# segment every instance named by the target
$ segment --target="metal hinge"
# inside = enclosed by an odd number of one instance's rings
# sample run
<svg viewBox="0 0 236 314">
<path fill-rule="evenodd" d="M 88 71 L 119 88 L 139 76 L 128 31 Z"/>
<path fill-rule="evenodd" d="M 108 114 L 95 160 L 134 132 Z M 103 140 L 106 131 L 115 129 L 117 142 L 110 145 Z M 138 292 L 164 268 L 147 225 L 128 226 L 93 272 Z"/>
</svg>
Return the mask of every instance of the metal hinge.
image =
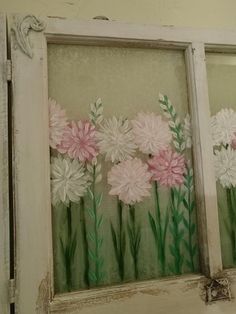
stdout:
<svg viewBox="0 0 236 314">
<path fill-rule="evenodd" d="M 9 282 L 9 303 L 11 304 L 15 302 L 15 288 L 16 290 L 15 283 L 15 279 L 10 279 Z"/>
<path fill-rule="evenodd" d="M 8 81 L 12 81 L 12 62 L 11 60 L 7 60 L 6 63 L 6 80 Z"/>
</svg>

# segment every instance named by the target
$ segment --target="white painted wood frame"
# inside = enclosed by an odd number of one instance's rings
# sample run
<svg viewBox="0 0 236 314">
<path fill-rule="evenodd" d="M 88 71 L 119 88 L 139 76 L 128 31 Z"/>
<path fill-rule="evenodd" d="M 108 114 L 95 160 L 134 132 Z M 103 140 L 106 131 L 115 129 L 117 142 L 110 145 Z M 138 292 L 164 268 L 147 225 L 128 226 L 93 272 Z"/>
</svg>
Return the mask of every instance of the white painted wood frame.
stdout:
<svg viewBox="0 0 236 314">
<path fill-rule="evenodd" d="M 9 262 L 9 204 L 8 181 L 8 96 L 7 69 L 6 65 L 7 57 L 6 22 L 5 14 L 0 14 L 0 87 L 0 305 L 1 313 L 8 314 L 10 310 L 9 308 L 8 287 L 10 277 Z"/>
<path fill-rule="evenodd" d="M 14 130 L 15 190 L 16 230 L 16 285 L 17 289 L 16 304 L 16 312 L 24 314 L 41 313 L 94 313 L 107 313 L 104 308 L 89 311 L 88 306 L 108 303 L 118 299 L 129 298 L 130 313 L 136 311 L 140 300 L 147 302 L 146 294 L 153 292 L 156 297 L 150 304 L 149 313 L 155 313 L 159 298 L 159 290 L 174 294 L 179 293 L 191 286 L 194 297 L 198 297 L 198 286 L 205 277 L 216 277 L 222 274 L 222 266 L 215 181 L 214 174 L 209 127 L 209 109 L 204 46 L 209 49 L 228 50 L 234 51 L 236 46 L 236 31 L 195 30 L 178 28 L 128 24 L 109 21 L 78 21 L 59 18 L 42 18 L 43 24 L 32 16 L 11 16 L 11 47 L 13 70 L 13 108 Z M 195 179 L 197 199 L 198 228 L 201 260 L 202 276 L 195 275 L 138 283 L 54 296 L 53 285 L 51 212 L 50 197 L 50 175 L 48 129 L 47 54 L 47 43 L 81 44 L 90 45 L 150 47 L 155 48 L 163 47 L 171 49 L 185 50 L 189 92 L 189 103 L 193 123 L 194 161 Z M 34 29 L 25 35 L 23 30 Z M 125 312 L 122 306 L 116 313 Z M 48 299 L 50 304 L 48 309 Z"/>
</svg>

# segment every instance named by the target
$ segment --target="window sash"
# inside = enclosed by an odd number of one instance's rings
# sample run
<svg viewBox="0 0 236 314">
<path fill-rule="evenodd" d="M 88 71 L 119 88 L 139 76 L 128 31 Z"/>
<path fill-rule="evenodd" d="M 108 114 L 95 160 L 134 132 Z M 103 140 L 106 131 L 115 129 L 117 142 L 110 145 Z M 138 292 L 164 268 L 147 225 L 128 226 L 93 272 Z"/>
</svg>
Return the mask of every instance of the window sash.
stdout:
<svg viewBox="0 0 236 314">
<path fill-rule="evenodd" d="M 16 220 L 16 268 L 17 272 L 16 287 L 18 291 L 17 298 L 17 306 L 20 313 L 33 312 L 35 305 L 43 307 L 49 296 L 51 301 L 51 311 L 59 303 L 70 304 L 70 299 L 76 302 L 107 293 L 115 294 L 126 289 L 125 286 L 96 289 L 89 291 L 76 292 L 63 296 L 54 296 L 53 285 L 53 267 L 52 236 L 50 193 L 50 175 L 48 128 L 47 43 L 97 45 L 127 47 L 142 47 L 180 49 L 185 52 L 187 71 L 190 110 L 192 122 L 194 165 L 197 207 L 200 260 L 202 274 L 207 277 L 214 277 L 220 275 L 222 271 L 222 264 L 216 191 L 209 125 L 210 115 L 207 82 L 205 58 L 205 47 L 209 50 L 229 50 L 234 51 L 236 46 L 236 31 L 216 31 L 183 29 L 179 28 L 129 24 L 106 21 L 80 21 L 55 18 L 42 18 L 46 26 L 44 30 L 40 32 L 30 31 L 28 35 L 24 35 L 19 26 L 27 26 L 34 28 L 30 23 L 34 17 L 13 15 L 10 23 L 15 31 L 11 35 L 11 47 L 13 70 L 13 82 L 14 159 L 15 169 L 14 185 Z M 145 287 L 162 284 L 170 279 L 157 280 L 143 283 Z M 189 275 L 186 280 L 198 280 L 203 276 Z M 130 289 L 136 292 L 138 283 L 129 284 Z M 29 249 L 35 264 L 29 261 Z M 45 296 L 44 300 L 40 297 L 44 292 Z M 175 282 L 184 280 L 180 277 Z M 27 305 L 26 298 L 31 301 Z"/>
</svg>

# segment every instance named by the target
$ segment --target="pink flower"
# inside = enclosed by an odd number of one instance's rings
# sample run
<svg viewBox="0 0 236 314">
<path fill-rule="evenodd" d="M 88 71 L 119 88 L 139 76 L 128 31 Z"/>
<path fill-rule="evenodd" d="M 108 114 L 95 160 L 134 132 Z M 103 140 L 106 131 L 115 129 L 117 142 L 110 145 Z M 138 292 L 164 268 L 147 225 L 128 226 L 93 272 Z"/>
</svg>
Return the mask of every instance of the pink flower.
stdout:
<svg viewBox="0 0 236 314">
<path fill-rule="evenodd" d="M 49 138 L 50 146 L 55 149 L 61 142 L 64 134 L 65 128 L 66 128 L 68 124 L 66 115 L 65 110 L 61 109 L 60 105 L 53 99 L 49 98 L 48 105 L 49 103 Z"/>
<path fill-rule="evenodd" d="M 111 186 L 110 195 L 117 195 L 121 201 L 122 201 L 126 204 L 133 204 L 137 202 L 141 202 L 144 197 L 150 196 L 151 183 L 150 185 L 151 174 L 148 170 L 148 165 L 144 163 L 138 158 L 133 158 L 119 163 L 113 166 L 108 173 L 108 182 Z"/>
<path fill-rule="evenodd" d="M 231 146 L 235 151 L 236 149 L 236 133 L 234 133 L 234 137 L 231 142 Z"/>
<path fill-rule="evenodd" d="M 186 167 L 185 166 L 185 161 L 184 156 L 171 150 L 169 147 L 168 149 L 160 151 L 159 153 L 148 161 L 149 169 L 152 174 L 152 180 L 157 181 L 163 186 L 170 187 L 183 184 L 184 179 L 184 175 Z"/>
<path fill-rule="evenodd" d="M 68 127 L 65 130 L 63 138 L 61 144 L 56 147 L 60 153 L 68 153 L 69 157 L 75 159 L 79 159 L 81 162 L 90 161 L 95 157 L 96 157 L 98 153 L 98 149 L 96 145 L 95 138 L 95 128 L 90 122 L 86 121 L 77 121 L 79 122 L 72 121 Z"/>
</svg>

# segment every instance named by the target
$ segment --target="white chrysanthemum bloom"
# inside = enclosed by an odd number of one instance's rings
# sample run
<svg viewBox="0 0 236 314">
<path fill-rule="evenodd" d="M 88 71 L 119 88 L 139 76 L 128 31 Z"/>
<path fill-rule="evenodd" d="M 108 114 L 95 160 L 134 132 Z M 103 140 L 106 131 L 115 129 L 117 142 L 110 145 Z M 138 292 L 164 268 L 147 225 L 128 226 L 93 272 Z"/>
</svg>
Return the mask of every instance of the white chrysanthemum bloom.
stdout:
<svg viewBox="0 0 236 314">
<path fill-rule="evenodd" d="M 187 148 L 191 148 L 192 146 L 192 142 L 191 125 L 191 121 L 190 116 L 191 115 L 187 114 L 184 120 L 184 128 L 183 132 L 184 131 L 185 147 Z"/>
<path fill-rule="evenodd" d="M 55 149 L 61 142 L 64 134 L 65 129 L 68 124 L 67 118 L 66 115 L 65 110 L 61 109 L 60 105 L 58 104 L 57 104 L 56 100 L 49 98 L 48 105 L 49 103 L 49 142 L 51 147 Z"/>
<path fill-rule="evenodd" d="M 226 149 L 222 147 L 221 150 L 216 150 L 215 153 L 214 157 L 215 171 L 216 178 L 224 188 L 233 187 L 231 186 L 235 187 L 236 185 L 236 151 L 230 148 Z"/>
<path fill-rule="evenodd" d="M 113 162 L 120 162 L 129 158 L 134 154 L 137 147 L 134 142 L 134 138 L 130 124 L 128 120 L 121 117 L 117 118 L 113 116 L 112 118 L 104 120 L 103 124 L 101 126 L 100 130 L 96 132 L 97 144 L 101 153 L 105 155 L 105 161 L 110 160 Z"/>
<path fill-rule="evenodd" d="M 63 158 L 60 156 L 52 158 L 51 163 L 51 182 L 52 200 L 52 204 L 55 205 L 60 202 L 64 203 L 64 204 L 68 205 L 70 201 L 75 203 L 79 201 L 80 197 L 84 196 L 87 190 L 89 184 L 88 181 L 88 176 L 86 175 L 84 166 L 76 159 L 72 160 L 68 158 Z"/>
<path fill-rule="evenodd" d="M 133 133 L 135 138 L 135 142 L 138 146 L 141 152 L 148 154 L 156 155 L 159 151 L 167 148 L 172 140 L 172 136 L 169 127 L 168 122 L 164 121 L 161 116 L 157 115 L 153 113 L 144 113 L 142 112 L 137 115 L 135 120 L 132 120 L 131 122 L 133 126 Z"/>
<path fill-rule="evenodd" d="M 234 110 L 225 108 L 226 109 L 221 109 L 216 115 L 211 117 L 211 131 L 212 135 L 213 145 L 218 145 L 222 144 L 226 145 L 227 144 L 231 144 L 231 142 L 235 136 L 234 134 L 236 131 L 236 113 Z"/>
<path fill-rule="evenodd" d="M 108 183 L 112 186 L 109 194 L 118 196 L 120 200 L 127 204 L 133 204 L 141 201 L 145 197 L 150 196 L 151 183 L 150 182 L 152 175 L 148 170 L 148 165 L 143 163 L 140 158 L 133 158 L 135 159 L 130 159 L 113 166 L 111 170 L 108 173 Z"/>
</svg>

